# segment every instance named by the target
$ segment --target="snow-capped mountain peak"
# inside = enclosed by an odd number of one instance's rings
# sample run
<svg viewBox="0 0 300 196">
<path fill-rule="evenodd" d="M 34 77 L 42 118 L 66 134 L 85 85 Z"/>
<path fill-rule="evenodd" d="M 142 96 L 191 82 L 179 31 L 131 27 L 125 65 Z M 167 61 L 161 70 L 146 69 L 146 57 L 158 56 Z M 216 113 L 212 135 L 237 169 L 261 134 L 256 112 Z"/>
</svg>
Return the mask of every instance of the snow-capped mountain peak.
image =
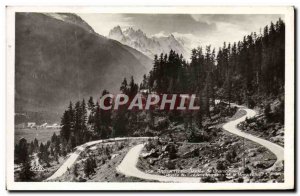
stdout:
<svg viewBox="0 0 300 196">
<path fill-rule="evenodd" d="M 119 40 L 117 41 L 124 39 L 124 36 L 120 26 L 118 26 L 114 27 L 114 28 L 110 30 L 108 37 L 115 40 Z"/>
<path fill-rule="evenodd" d="M 119 26 L 117 26 L 112 29 L 111 29 L 109 33 L 108 38 L 116 40 L 120 42 L 125 45 L 127 45 L 143 53 L 151 58 L 153 58 L 155 54 L 168 53 L 172 50 L 176 51 L 177 53 L 182 54 L 185 58 L 189 58 L 189 49 L 184 47 L 183 40 L 177 40 L 175 36 L 171 34 L 167 36 L 155 36 L 149 37 L 140 29 L 134 29 L 133 27 L 129 27 L 125 29 L 121 30 L 123 29 Z"/>
</svg>

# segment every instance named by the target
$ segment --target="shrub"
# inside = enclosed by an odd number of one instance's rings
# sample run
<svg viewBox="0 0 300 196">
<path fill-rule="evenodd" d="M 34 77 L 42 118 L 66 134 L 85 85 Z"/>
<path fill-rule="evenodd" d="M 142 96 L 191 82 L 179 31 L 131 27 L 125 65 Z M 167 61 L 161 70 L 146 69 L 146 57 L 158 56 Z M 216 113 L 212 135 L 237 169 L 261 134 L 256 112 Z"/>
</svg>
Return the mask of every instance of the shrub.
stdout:
<svg viewBox="0 0 300 196">
<path fill-rule="evenodd" d="M 274 115 L 274 120 L 277 122 L 279 122 L 283 124 L 284 122 L 284 101 L 280 101 L 280 104 L 275 108 Z"/>
<path fill-rule="evenodd" d="M 79 164 L 75 163 L 73 171 L 74 176 L 77 177 L 78 175 L 78 165 Z"/>
<path fill-rule="evenodd" d="M 222 161 L 218 161 L 216 167 L 217 170 L 226 170 L 227 168 L 226 164 Z"/>
<path fill-rule="evenodd" d="M 166 169 L 167 168 L 168 170 L 172 170 L 176 168 L 175 167 L 176 163 L 173 161 L 167 160 L 169 161 L 166 161 L 164 165 Z"/>
<path fill-rule="evenodd" d="M 251 171 L 247 166 L 244 170 L 244 174 L 251 174 Z"/>
<path fill-rule="evenodd" d="M 196 132 L 195 130 L 192 130 L 190 135 L 188 137 L 188 141 L 194 143 L 206 142 L 211 140 L 211 136 L 209 135 L 208 134 L 206 131 L 200 131 Z"/>
<path fill-rule="evenodd" d="M 235 149 L 234 149 L 230 151 L 225 154 L 225 160 L 226 160 L 232 163 L 233 161 L 234 163 L 236 156 L 237 158 L 237 154 Z"/>
<path fill-rule="evenodd" d="M 265 108 L 264 110 L 264 114 L 268 122 L 270 122 L 272 120 L 272 116 L 270 103 L 268 103 Z"/>
<path fill-rule="evenodd" d="M 266 151 L 266 148 L 261 146 L 257 148 L 257 152 L 262 153 Z"/>
<path fill-rule="evenodd" d="M 244 179 L 240 177 L 241 178 L 238 178 L 237 182 L 239 183 L 243 183 L 244 181 Z"/>
<path fill-rule="evenodd" d="M 169 154 L 169 158 L 172 159 L 178 158 L 177 157 L 177 152 L 178 150 L 175 144 L 170 144 L 168 150 Z"/>
<path fill-rule="evenodd" d="M 206 176 L 206 177 L 201 178 L 201 182 L 207 182 L 212 183 L 216 182 L 216 179 L 210 176 Z"/>
<path fill-rule="evenodd" d="M 228 180 L 226 176 L 226 174 L 222 173 L 224 174 L 219 175 L 218 178 L 219 181 L 224 181 Z"/>
<path fill-rule="evenodd" d="M 148 141 L 145 146 L 146 150 L 149 151 L 152 149 L 155 149 L 155 145 L 154 145 L 152 140 L 150 139 L 148 139 Z"/>
</svg>

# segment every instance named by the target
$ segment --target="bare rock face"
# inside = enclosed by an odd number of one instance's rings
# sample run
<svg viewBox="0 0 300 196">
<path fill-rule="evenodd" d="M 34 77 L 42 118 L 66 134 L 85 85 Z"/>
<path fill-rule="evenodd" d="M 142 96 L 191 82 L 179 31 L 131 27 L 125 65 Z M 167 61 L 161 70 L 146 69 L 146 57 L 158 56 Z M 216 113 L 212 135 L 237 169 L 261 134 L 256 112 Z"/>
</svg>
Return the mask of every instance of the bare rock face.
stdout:
<svg viewBox="0 0 300 196">
<path fill-rule="evenodd" d="M 162 53 L 168 53 L 172 50 L 179 54 L 182 54 L 184 58 L 189 59 L 189 54 L 190 48 L 185 47 L 184 41 L 180 38 L 176 38 L 172 33 L 168 36 L 161 36 L 157 37 L 157 36 L 150 37 L 145 34 L 142 30 L 138 29 L 137 30 L 130 27 L 122 30 L 120 26 L 117 26 L 111 29 L 109 33 L 108 38 L 116 40 L 137 50 L 141 52 L 151 58 L 155 55 L 159 55 Z"/>
<path fill-rule="evenodd" d="M 255 152 L 251 152 L 247 155 L 250 157 L 255 157 L 256 155 L 256 153 Z"/>
<path fill-rule="evenodd" d="M 157 158 L 159 155 L 156 149 L 151 149 L 150 152 L 146 153 L 142 153 L 141 156 L 142 157 L 144 158 L 153 157 Z"/>
<path fill-rule="evenodd" d="M 157 160 L 156 158 L 149 158 L 148 163 L 153 166 Z"/>
</svg>

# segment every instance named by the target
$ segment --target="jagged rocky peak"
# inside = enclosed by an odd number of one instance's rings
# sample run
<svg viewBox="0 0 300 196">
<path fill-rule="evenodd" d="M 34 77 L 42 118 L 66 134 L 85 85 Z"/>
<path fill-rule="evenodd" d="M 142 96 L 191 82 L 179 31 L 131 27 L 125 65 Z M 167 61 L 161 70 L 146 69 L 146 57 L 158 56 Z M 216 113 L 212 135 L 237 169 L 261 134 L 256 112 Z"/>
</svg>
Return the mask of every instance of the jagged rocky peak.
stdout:
<svg viewBox="0 0 300 196">
<path fill-rule="evenodd" d="M 109 33 L 111 34 L 120 33 L 118 34 L 123 34 L 122 31 L 121 27 L 119 25 L 117 26 L 116 26 L 112 29 L 111 29 Z"/>
<path fill-rule="evenodd" d="M 121 27 L 119 25 L 117 26 L 116 26 L 112 29 L 110 31 L 108 37 L 112 39 L 118 40 L 119 41 L 123 39 L 124 37 Z"/>
<path fill-rule="evenodd" d="M 129 27 L 129 28 L 125 30 L 125 32 L 138 34 L 141 35 L 145 35 L 145 33 L 139 29 L 136 30 L 131 27 Z"/>
<path fill-rule="evenodd" d="M 121 26 L 117 26 L 112 29 L 111 29 L 109 33 L 108 38 L 116 40 L 120 42 L 125 45 L 132 47 L 150 57 L 151 58 L 153 58 L 155 54 L 165 53 L 169 53 L 171 49 L 184 56 L 186 57 L 184 58 L 189 58 L 189 54 L 188 53 L 189 49 L 184 47 L 184 46 L 181 42 L 183 41 L 178 41 L 175 36 L 171 34 L 167 36 L 153 36 L 149 37 L 140 29 L 134 29 L 133 27 L 129 27 L 122 30 Z"/>
</svg>

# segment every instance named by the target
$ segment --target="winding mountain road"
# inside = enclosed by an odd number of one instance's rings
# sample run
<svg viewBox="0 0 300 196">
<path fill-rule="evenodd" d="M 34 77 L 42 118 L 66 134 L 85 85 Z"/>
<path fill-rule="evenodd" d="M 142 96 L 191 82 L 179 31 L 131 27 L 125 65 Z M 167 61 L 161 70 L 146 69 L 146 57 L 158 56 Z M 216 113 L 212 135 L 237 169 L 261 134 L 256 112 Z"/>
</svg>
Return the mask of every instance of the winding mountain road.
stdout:
<svg viewBox="0 0 300 196">
<path fill-rule="evenodd" d="M 171 177 L 146 173 L 140 170 L 136 167 L 140 154 L 145 144 L 138 144 L 130 149 L 120 164 L 116 168 L 118 172 L 128 176 L 136 177 L 141 179 L 158 181 L 165 182 L 200 182 L 200 178 L 194 177 Z M 244 132 L 241 132 L 236 126 L 247 118 L 255 117 L 256 113 L 254 110 L 246 108 L 246 107 L 234 104 L 230 105 L 235 106 L 242 110 L 246 111 L 246 115 L 243 116 L 235 120 L 229 122 L 223 125 L 223 128 L 227 131 L 231 133 L 247 139 L 259 144 L 265 147 L 269 150 L 276 155 L 277 159 L 273 166 L 266 170 L 271 170 L 275 168 L 277 164 L 281 163 L 284 159 L 284 149 L 280 146 L 269 141 L 265 140 Z M 99 143 L 103 143 L 115 141 L 119 141 L 131 139 L 147 139 L 150 137 L 138 137 L 140 138 L 132 137 L 128 137 L 124 138 L 117 138 L 105 140 L 100 140 L 89 142 L 77 147 L 75 152 L 71 153 L 69 157 L 57 171 L 53 175 L 49 177 L 46 181 L 53 180 L 61 176 L 71 168 L 76 161 L 82 151 L 83 152 L 86 148 Z"/>
<path fill-rule="evenodd" d="M 139 178 L 147 180 L 151 180 L 165 182 L 200 182 L 200 178 L 190 177 L 170 177 L 159 175 L 155 175 L 146 173 L 140 170 L 136 167 L 138 160 L 140 154 L 144 146 L 144 144 L 139 144 L 131 148 L 122 161 L 118 167 L 116 168 L 118 172 L 119 172 L 127 176 L 130 176 Z"/>
<path fill-rule="evenodd" d="M 140 170 L 136 167 L 138 160 L 140 154 L 145 144 L 140 144 L 135 146 L 131 149 L 129 151 L 122 161 L 120 165 L 117 167 L 117 171 L 127 176 L 137 177 L 138 178 L 148 180 L 154 180 L 164 182 L 199 182 L 201 178 L 191 177 L 168 177 L 160 175 L 155 175 L 146 173 Z M 265 147 L 277 156 L 277 160 L 272 167 L 268 168 L 269 171 L 275 168 L 277 164 L 279 164 L 284 158 L 284 149 L 278 145 L 263 139 L 257 137 L 247 133 L 241 132 L 237 127 L 238 124 L 248 118 L 254 117 L 256 114 L 256 112 L 243 106 L 241 106 L 234 104 L 230 105 L 235 106 L 242 110 L 246 111 L 246 115 L 243 116 L 235 120 L 229 122 L 223 125 L 223 128 L 227 131 L 231 133 L 242 137 L 252 141 L 261 145 Z"/>
<path fill-rule="evenodd" d="M 77 147 L 76 148 L 75 152 L 71 153 L 68 158 L 61 166 L 53 175 L 46 179 L 46 181 L 53 180 L 63 175 L 75 162 L 79 156 L 81 152 L 82 152 L 88 147 L 96 144 L 99 143 L 103 142 L 103 140 L 99 140 L 95 141 L 89 142 Z"/>
<path fill-rule="evenodd" d="M 253 117 L 257 114 L 256 113 L 254 110 L 246 108 L 246 107 L 233 104 L 235 106 L 242 110 L 246 111 L 246 115 L 243 116 L 235 120 L 229 122 L 223 125 L 223 128 L 229 132 L 231 133 L 247 139 L 259 144 L 265 147 L 269 150 L 274 154 L 276 155 L 277 159 L 275 163 L 274 163 L 272 167 L 268 168 L 268 170 L 272 170 L 280 163 L 284 160 L 284 148 L 276 144 L 271 142 L 244 132 L 240 131 L 237 127 L 237 125 L 241 122 L 245 121 L 246 117 L 249 118 Z"/>
<path fill-rule="evenodd" d="M 148 137 L 138 137 L 140 138 L 132 137 L 127 137 L 125 138 L 116 138 L 104 140 L 99 140 L 88 142 L 75 148 L 75 152 L 71 153 L 70 154 L 68 158 L 54 174 L 45 180 L 46 181 L 54 180 L 59 177 L 63 175 L 64 173 L 68 171 L 68 169 L 72 167 L 72 166 L 76 161 L 80 154 L 82 152 L 87 148 L 99 143 L 105 143 L 118 141 L 122 141 L 130 139 L 148 139 Z"/>
</svg>

